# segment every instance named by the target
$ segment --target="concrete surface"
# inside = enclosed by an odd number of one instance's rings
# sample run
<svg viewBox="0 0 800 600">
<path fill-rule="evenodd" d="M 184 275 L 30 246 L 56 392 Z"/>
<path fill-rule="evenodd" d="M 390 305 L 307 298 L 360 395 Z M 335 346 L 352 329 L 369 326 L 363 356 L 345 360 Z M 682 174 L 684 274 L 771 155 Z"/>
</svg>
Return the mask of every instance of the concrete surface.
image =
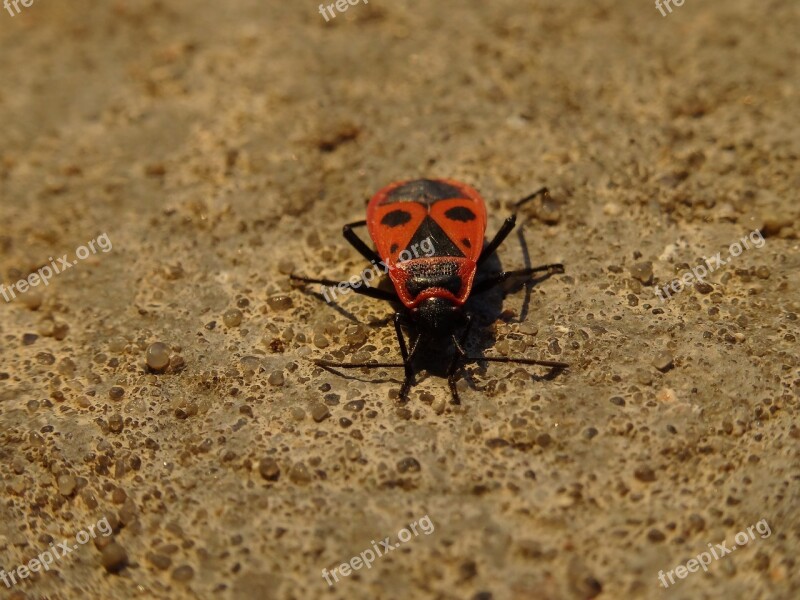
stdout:
<svg viewBox="0 0 800 600">
<path fill-rule="evenodd" d="M 798 187 L 798 5 L 788 0 L 687 1 L 664 17 L 651 2 L 471 1 L 369 1 L 326 21 L 312 2 L 115 1 L 35 2 L 14 15 L 0 11 L 0 274 L 6 287 L 66 255 L 86 254 L 75 266 L 0 305 L 0 566 L 7 573 L 65 541 L 78 546 L 44 572 L 1 588 L 0 596 L 14 598 L 383 598 L 496 599 L 626 598 L 795 598 L 800 596 L 798 470 Z M 521 230 L 501 248 L 494 268 L 563 261 L 567 273 L 478 302 L 481 326 L 470 341 L 470 351 L 568 361 L 571 369 L 547 378 L 547 369 L 490 364 L 469 365 L 457 407 L 432 363 L 401 407 L 396 369 L 338 377 L 313 365 L 315 358 L 397 360 L 388 306 L 350 294 L 335 306 L 288 283 L 288 272 L 350 278 L 365 262 L 340 236 L 341 224 L 363 218 L 366 198 L 392 180 L 445 176 L 470 183 L 487 198 L 492 233 L 514 200 L 546 184 L 554 198 L 524 210 Z M 389 538 L 414 522 L 418 535 L 329 587 L 323 574 Z M 667 285 L 718 252 L 725 261 L 702 282 L 660 300 L 653 285 Z M 747 544 L 694 573 L 686 562 L 758 524 Z M 144 365 L 150 343 L 167 343 L 171 366 L 157 374 Z M 78 545 L 76 535 L 103 522 L 115 531 Z M 752 245 L 733 258 L 729 247 L 748 235 Z M 676 573 L 667 590 L 658 579 L 660 571 Z M 78 250 L 93 239 L 96 252 Z"/>
</svg>

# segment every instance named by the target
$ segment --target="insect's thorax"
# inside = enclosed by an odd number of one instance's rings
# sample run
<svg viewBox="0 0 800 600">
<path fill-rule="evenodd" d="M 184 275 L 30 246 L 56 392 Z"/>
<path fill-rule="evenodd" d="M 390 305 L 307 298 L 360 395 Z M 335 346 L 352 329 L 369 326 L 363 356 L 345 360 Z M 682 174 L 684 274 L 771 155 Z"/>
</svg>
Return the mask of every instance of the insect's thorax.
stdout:
<svg viewBox="0 0 800 600">
<path fill-rule="evenodd" d="M 389 276 L 402 303 L 408 308 L 414 308 L 428 298 L 436 297 L 447 300 L 456 306 L 462 306 L 467 300 L 476 271 L 476 262 L 470 259 L 453 257 L 432 257 L 406 261 L 390 267 Z"/>
</svg>

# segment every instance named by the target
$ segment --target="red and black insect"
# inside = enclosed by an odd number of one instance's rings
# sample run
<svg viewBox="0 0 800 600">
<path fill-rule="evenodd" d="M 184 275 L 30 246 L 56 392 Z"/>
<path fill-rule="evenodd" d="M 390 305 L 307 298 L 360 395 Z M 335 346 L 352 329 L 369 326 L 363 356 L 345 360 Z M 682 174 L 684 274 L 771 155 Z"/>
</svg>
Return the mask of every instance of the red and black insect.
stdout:
<svg viewBox="0 0 800 600">
<path fill-rule="evenodd" d="M 394 326 L 402 358 L 402 363 L 341 363 L 316 360 L 317 365 L 329 368 L 379 368 L 402 367 L 406 373 L 399 397 L 405 402 L 414 377 L 413 362 L 419 348 L 444 341 L 455 349 L 447 373 L 453 403 L 459 403 L 456 375 L 461 364 L 480 361 L 540 365 L 559 370 L 569 366 L 563 362 L 519 358 L 467 356 L 465 348 L 473 317 L 463 307 L 469 297 L 489 290 L 513 277 L 527 277 L 539 273 L 550 275 L 564 272 L 563 265 L 553 264 L 513 271 L 503 271 L 476 282 L 476 273 L 516 226 L 516 210 L 532 199 L 549 194 L 547 188 L 542 188 L 517 202 L 513 213 L 505 221 L 492 240 L 484 246 L 486 223 L 485 203 L 477 191 L 468 185 L 448 179 L 421 179 L 393 183 L 378 191 L 367 205 L 367 219 L 344 225 L 342 234 L 356 250 L 373 263 L 384 262 L 395 292 L 366 286 L 351 288 L 357 293 L 403 306 L 394 316 Z M 433 249 L 430 255 L 403 260 L 401 255 L 427 241 Z M 366 225 L 377 250 L 373 250 L 355 233 L 354 228 Z M 291 276 L 297 282 L 339 286 L 340 281 Z M 404 326 L 411 331 L 408 346 L 402 331 Z"/>
</svg>

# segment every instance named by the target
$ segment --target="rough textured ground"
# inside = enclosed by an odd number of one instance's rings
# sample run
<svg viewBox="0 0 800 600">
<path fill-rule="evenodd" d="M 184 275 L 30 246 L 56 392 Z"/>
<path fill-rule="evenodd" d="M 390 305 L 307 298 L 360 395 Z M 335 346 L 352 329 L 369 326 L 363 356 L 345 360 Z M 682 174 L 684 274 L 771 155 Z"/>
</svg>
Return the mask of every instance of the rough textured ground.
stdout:
<svg viewBox="0 0 800 600">
<path fill-rule="evenodd" d="M 311 2 L 128 1 L 55 3 L 38 0 L 15 17 L 0 12 L 0 224 L 0 273 L 6 286 L 106 232 L 112 246 L 0 307 L 0 565 L 7 573 L 106 516 L 115 534 L 98 537 L 0 595 L 17 599 L 128 598 L 792 598 L 800 595 L 798 292 L 798 6 L 790 1 L 687 2 L 664 18 L 649 1 L 369 1 L 326 23 Z M 340 224 L 363 217 L 365 199 L 389 181 L 424 176 L 457 178 L 476 186 L 488 200 L 491 232 L 501 224 L 510 202 L 546 183 L 554 200 L 525 209 L 520 236 L 512 235 L 498 256 L 506 269 L 563 260 L 567 273 L 477 304 L 481 317 L 470 351 L 565 360 L 572 368 L 559 374 L 494 364 L 468 366 L 461 407 L 451 406 L 445 380 L 423 374 L 405 407 L 397 404 L 398 372 L 356 373 L 348 380 L 315 368 L 311 358 L 396 360 L 388 306 L 350 294 L 336 306 L 287 283 L 287 272 L 351 277 L 364 262 L 340 237 Z M 648 279 L 664 285 L 757 229 L 766 243 L 743 251 L 707 279 L 661 302 Z M 321 575 L 427 514 L 434 528 L 329 587 Z M 764 519 L 772 531 L 664 590 L 657 577 Z M 144 367 L 146 347 L 157 340 L 171 346 L 172 366 L 160 375 Z"/>
</svg>

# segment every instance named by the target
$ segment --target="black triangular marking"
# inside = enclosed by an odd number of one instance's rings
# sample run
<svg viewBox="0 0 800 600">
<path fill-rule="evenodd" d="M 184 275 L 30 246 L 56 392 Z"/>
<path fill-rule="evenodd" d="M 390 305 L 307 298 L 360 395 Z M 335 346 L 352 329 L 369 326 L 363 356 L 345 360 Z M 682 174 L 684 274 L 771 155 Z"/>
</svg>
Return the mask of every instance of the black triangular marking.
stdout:
<svg viewBox="0 0 800 600">
<path fill-rule="evenodd" d="M 409 248 L 421 244 L 428 238 L 432 244 L 435 251 L 429 256 L 444 257 L 464 257 L 462 251 L 456 246 L 437 222 L 429 216 L 426 216 L 414 234 L 409 243 Z"/>
</svg>

